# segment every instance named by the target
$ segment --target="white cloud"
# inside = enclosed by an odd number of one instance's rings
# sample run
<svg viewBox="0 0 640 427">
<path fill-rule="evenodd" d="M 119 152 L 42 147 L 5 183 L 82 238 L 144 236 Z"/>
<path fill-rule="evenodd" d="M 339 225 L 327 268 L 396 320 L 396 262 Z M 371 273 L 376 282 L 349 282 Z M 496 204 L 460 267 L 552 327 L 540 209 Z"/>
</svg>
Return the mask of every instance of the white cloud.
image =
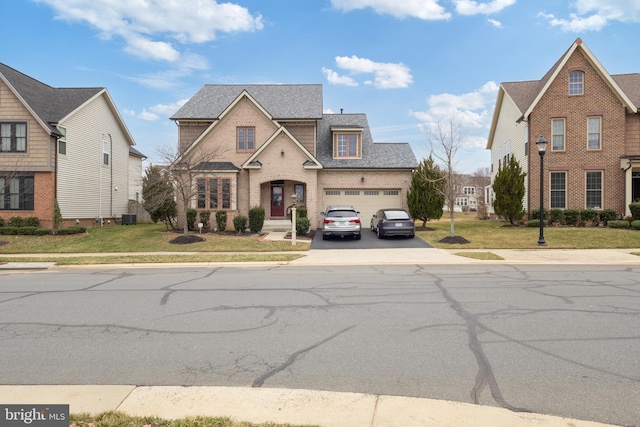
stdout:
<svg viewBox="0 0 640 427">
<path fill-rule="evenodd" d="M 505 8 L 516 3 L 516 0 L 494 0 L 484 3 L 471 0 L 454 0 L 457 12 L 462 15 L 467 15 L 486 14 L 484 15 L 493 14 L 499 12 Z"/>
<path fill-rule="evenodd" d="M 503 24 L 499 21 L 492 19 L 488 19 L 487 21 L 495 27 L 499 29 L 501 29 L 503 28 Z"/>
<path fill-rule="evenodd" d="M 466 136 L 466 147 L 478 149 L 485 147 L 488 133 L 493 113 L 493 109 L 499 86 L 491 80 L 475 91 L 459 95 L 445 93 L 430 96 L 427 101 L 428 110 L 408 113 L 422 122 L 420 127 L 426 132 L 434 129 L 439 124 L 445 124 L 454 116 L 462 121 Z"/>
<path fill-rule="evenodd" d="M 569 14 L 569 19 L 559 18 L 553 14 L 541 13 L 537 15 L 548 20 L 551 26 L 558 27 L 565 32 L 574 32 L 599 31 L 613 21 L 618 21 L 626 23 L 640 23 L 640 0 L 576 0 L 571 6 L 578 12 Z"/>
<path fill-rule="evenodd" d="M 341 69 L 345 70 L 353 75 L 362 74 L 374 74 L 373 80 L 369 79 L 363 83 L 375 86 L 376 88 L 385 89 L 406 88 L 413 82 L 413 78 L 410 72 L 410 69 L 401 63 L 378 63 L 365 58 L 360 58 L 354 55 L 350 57 L 343 56 L 336 57 L 336 65 Z M 357 86 L 358 84 L 356 80 L 348 76 L 339 76 L 337 73 L 330 69 L 323 68 L 323 71 L 329 82 L 335 84 L 342 84 L 350 86 Z"/>
<path fill-rule="evenodd" d="M 327 79 L 327 81 L 331 84 L 349 86 L 358 86 L 358 84 L 353 78 L 346 76 L 341 76 L 337 74 L 334 70 L 325 68 L 322 68 L 323 73 Z"/>
<path fill-rule="evenodd" d="M 143 111 L 139 114 L 136 116 L 139 118 L 146 121 L 155 121 L 159 119 L 159 116 L 153 113 L 149 112 L 145 109 L 143 109 Z"/>
<path fill-rule="evenodd" d="M 149 109 L 144 108 L 138 115 L 134 110 L 123 109 L 124 114 L 138 118 L 142 120 L 149 121 L 157 121 L 161 116 L 168 117 L 172 116 L 181 107 L 189 100 L 187 99 L 183 99 L 171 104 L 157 104 L 148 108 Z"/>
<path fill-rule="evenodd" d="M 57 19 L 73 22 L 84 22 L 100 31 L 100 37 L 107 39 L 118 36 L 124 39 L 126 43 L 125 52 L 144 58 L 174 62 L 180 59 L 180 53 L 171 42 L 183 43 L 200 43 L 216 40 L 216 34 L 222 32 L 227 33 L 262 30 L 263 26 L 261 15 L 252 16 L 246 8 L 230 3 L 219 4 L 216 0 L 189 0 L 187 7 L 183 2 L 171 0 L 119 1 L 109 0 L 34 0 L 48 5 L 55 10 Z"/>
<path fill-rule="evenodd" d="M 179 62 L 172 64 L 173 68 L 157 72 L 153 74 L 137 76 L 125 76 L 123 78 L 151 88 L 164 90 L 173 88 L 180 84 L 180 79 L 189 75 L 195 70 L 204 70 L 208 68 L 208 64 L 205 58 L 194 54 L 184 54 Z"/>
<path fill-rule="evenodd" d="M 335 0 L 331 0 L 333 7 L 339 10 L 346 12 L 359 9 L 372 8 L 376 13 L 389 15 L 401 19 L 409 17 L 417 18 L 425 20 L 447 20 L 451 18 L 451 14 L 446 12 L 445 8 L 440 5 L 438 0 Z"/>
</svg>

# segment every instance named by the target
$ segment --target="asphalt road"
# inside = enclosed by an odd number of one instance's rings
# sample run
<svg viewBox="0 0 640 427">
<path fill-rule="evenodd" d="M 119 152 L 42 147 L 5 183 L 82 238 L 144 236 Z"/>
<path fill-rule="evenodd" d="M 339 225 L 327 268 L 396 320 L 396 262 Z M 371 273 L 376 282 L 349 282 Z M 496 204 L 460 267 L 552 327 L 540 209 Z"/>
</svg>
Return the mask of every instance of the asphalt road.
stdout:
<svg viewBox="0 0 640 427">
<path fill-rule="evenodd" d="M 276 266 L 224 268 L 182 268 L 75 270 L 0 273 L 0 384 L 81 384 L 202 385 L 298 388 L 423 397 L 500 406 L 516 411 L 529 411 L 636 427 L 640 421 L 640 266 L 494 265 L 435 265 L 308 267 Z"/>
</svg>

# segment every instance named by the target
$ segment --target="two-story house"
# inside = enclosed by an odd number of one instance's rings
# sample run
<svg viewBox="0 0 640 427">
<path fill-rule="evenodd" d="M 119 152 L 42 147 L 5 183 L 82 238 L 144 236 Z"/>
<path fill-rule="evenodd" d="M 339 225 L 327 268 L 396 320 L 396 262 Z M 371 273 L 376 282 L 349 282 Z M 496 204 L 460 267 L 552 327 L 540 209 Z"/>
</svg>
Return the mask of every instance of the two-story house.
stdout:
<svg viewBox="0 0 640 427">
<path fill-rule="evenodd" d="M 0 62 L 0 217 L 6 220 L 14 216 L 39 218 L 41 227 L 53 228 L 55 202 L 58 202 L 64 225 L 79 224 L 94 226 L 109 222 L 114 224 L 128 209 L 130 181 L 140 182 L 140 176 L 130 176 L 130 162 L 132 158 L 141 159 L 139 151 L 131 154 L 129 150 L 135 143 L 106 88 L 53 88 Z"/>
<path fill-rule="evenodd" d="M 352 205 L 358 210 L 364 227 L 368 227 L 370 218 L 378 208 L 406 207 L 406 192 L 410 184 L 412 171 L 418 164 L 409 143 L 374 143 L 365 114 L 323 114 L 322 86 L 317 84 L 300 85 L 205 85 L 170 118 L 178 124 L 180 153 L 195 159 L 200 151 L 218 152 L 199 167 L 197 193 L 189 206 L 198 210 L 227 210 L 230 222 L 235 215 L 247 215 L 250 207 L 263 206 L 267 219 L 285 219 L 288 209 L 295 199 L 297 206 L 306 206 L 313 230 L 321 223 L 320 213 L 327 205 Z"/>
<path fill-rule="evenodd" d="M 487 145 L 487 149 L 491 150 L 491 167 L 492 181 L 502 165 L 513 155 L 527 173 L 526 183 L 525 208 L 529 213 L 540 206 L 540 158 L 535 143 L 542 135 L 548 142 L 544 163 L 544 209 L 611 209 L 622 215 L 630 215 L 628 205 L 640 197 L 640 74 L 610 75 L 581 39 L 577 39 L 541 80 L 503 83 L 500 86 Z"/>
</svg>

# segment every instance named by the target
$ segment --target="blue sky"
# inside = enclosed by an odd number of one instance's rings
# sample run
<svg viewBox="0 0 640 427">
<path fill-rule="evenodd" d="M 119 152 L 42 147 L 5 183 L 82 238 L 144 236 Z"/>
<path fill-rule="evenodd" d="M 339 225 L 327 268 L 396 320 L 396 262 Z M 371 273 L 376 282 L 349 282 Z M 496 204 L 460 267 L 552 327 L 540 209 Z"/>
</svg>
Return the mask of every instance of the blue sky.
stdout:
<svg viewBox="0 0 640 427">
<path fill-rule="evenodd" d="M 152 160 L 158 161 L 157 147 L 177 144 L 177 127 L 168 118 L 205 84 L 323 84 L 325 112 L 366 113 L 375 142 L 410 142 L 418 159 L 428 156 L 428 130 L 439 121 L 445 124 L 453 114 L 462 120 L 466 135 L 463 148 L 456 156 L 458 172 L 469 173 L 489 165 L 490 157 L 485 147 L 498 86 L 503 81 L 539 80 L 579 36 L 611 74 L 640 73 L 637 38 L 640 33 L 640 0 L 490 0 L 230 0 L 226 2 L 211 0 L 13 0 L 4 2 L 0 32 L 0 61 L 53 87 L 107 87 L 140 150 Z"/>
</svg>

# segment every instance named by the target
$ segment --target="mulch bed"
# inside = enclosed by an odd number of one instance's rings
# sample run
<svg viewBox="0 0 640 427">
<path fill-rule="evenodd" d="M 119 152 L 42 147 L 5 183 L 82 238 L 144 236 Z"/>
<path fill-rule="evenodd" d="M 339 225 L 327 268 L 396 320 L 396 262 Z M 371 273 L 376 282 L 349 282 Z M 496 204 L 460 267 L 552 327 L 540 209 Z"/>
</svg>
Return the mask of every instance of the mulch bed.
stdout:
<svg viewBox="0 0 640 427">
<path fill-rule="evenodd" d="M 238 237 L 258 237 L 264 233 L 259 234 L 255 233 L 240 233 L 240 234 L 233 230 L 220 232 L 221 231 L 213 231 L 202 233 L 182 235 L 182 230 L 172 230 L 171 232 L 181 235 L 169 241 L 169 243 L 174 244 L 189 244 L 201 242 L 206 240 L 206 236 L 209 235 L 231 236 Z"/>
<path fill-rule="evenodd" d="M 8 245 L 12 242 L 6 241 L 0 241 L 0 246 Z"/>
<path fill-rule="evenodd" d="M 438 241 L 439 243 L 454 244 L 466 244 L 471 243 L 463 237 L 461 236 L 448 236 Z"/>
</svg>

